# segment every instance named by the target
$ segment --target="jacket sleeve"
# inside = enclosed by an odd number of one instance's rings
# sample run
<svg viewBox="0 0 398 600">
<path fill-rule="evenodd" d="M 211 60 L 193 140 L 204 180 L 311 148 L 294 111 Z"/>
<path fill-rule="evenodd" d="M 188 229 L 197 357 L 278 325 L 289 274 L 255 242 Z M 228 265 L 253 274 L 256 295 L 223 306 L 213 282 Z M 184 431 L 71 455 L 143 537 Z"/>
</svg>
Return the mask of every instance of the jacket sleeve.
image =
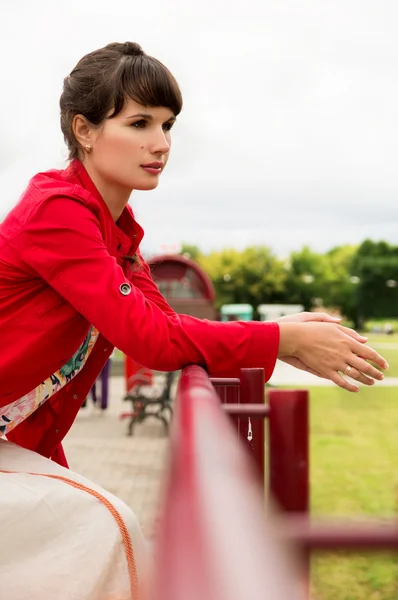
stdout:
<svg viewBox="0 0 398 600">
<path fill-rule="evenodd" d="M 129 269 L 130 273 L 128 276 L 129 280 L 142 292 L 146 299 L 154 303 L 168 316 L 174 316 L 177 314 L 162 295 L 152 278 L 149 266 L 143 258 L 139 250 L 137 253 L 141 262 L 140 266 L 131 270 Z"/>
<path fill-rule="evenodd" d="M 22 261 L 67 301 L 114 345 L 138 363 L 153 370 L 168 371 L 178 370 L 189 364 L 198 364 L 204 366 L 212 376 L 237 376 L 241 367 L 264 367 L 267 381 L 272 373 L 276 361 L 279 342 L 279 327 L 277 323 L 246 322 L 220 323 L 177 314 L 167 309 L 167 305 L 154 298 L 154 289 L 146 297 L 142 290 L 133 284 L 126 288 L 121 287 L 129 281 L 114 257 L 110 255 L 104 242 L 99 222 L 93 212 L 85 205 L 69 198 L 59 197 L 43 201 L 28 220 L 22 235 Z"/>
</svg>

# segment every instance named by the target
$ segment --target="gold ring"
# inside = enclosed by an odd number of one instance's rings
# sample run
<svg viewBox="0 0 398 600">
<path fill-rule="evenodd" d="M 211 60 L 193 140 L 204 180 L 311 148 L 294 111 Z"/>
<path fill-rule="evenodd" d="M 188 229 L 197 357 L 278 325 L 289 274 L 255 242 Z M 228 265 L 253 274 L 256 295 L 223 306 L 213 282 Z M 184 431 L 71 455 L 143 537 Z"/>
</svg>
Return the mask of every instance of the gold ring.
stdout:
<svg viewBox="0 0 398 600">
<path fill-rule="evenodd" d="M 344 375 L 348 376 L 350 372 L 352 369 L 353 368 L 349 365 L 347 365 L 347 366 L 343 372 Z"/>
</svg>

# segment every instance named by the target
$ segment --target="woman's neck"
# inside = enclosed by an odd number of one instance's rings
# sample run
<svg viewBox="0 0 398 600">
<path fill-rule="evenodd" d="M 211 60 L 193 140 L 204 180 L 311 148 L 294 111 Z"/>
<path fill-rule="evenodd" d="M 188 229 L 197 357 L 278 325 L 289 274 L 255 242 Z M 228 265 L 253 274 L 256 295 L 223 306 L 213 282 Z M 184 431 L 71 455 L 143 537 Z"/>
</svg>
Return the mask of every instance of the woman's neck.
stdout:
<svg viewBox="0 0 398 600">
<path fill-rule="evenodd" d="M 127 204 L 132 191 L 122 187 L 118 187 L 112 182 L 108 182 L 99 176 L 97 172 L 86 163 L 84 166 L 93 183 L 103 199 L 109 210 L 114 221 L 117 222 Z"/>
</svg>

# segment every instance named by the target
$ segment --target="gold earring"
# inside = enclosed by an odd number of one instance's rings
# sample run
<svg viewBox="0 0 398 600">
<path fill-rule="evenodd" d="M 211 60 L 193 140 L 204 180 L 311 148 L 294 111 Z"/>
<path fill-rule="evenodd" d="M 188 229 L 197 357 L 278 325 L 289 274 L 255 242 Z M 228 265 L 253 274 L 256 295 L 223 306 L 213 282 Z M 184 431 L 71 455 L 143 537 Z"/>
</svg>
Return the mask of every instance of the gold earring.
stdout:
<svg viewBox="0 0 398 600">
<path fill-rule="evenodd" d="M 85 147 L 87 153 L 91 153 L 91 146 L 88 144 L 86 144 Z"/>
</svg>

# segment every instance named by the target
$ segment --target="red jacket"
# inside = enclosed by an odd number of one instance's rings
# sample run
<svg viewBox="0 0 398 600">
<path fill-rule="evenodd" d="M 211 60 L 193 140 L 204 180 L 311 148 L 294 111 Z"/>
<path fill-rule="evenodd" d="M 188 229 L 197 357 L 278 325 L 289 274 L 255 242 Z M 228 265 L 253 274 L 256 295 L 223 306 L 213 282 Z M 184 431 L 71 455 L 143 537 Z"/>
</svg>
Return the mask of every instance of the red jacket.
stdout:
<svg viewBox="0 0 398 600">
<path fill-rule="evenodd" d="M 0 226 L 0 407 L 9 404 L 30 391 L 69 360 L 84 339 L 92 323 L 101 333 L 85 366 L 75 378 L 6 436 L 20 445 L 62 462 L 59 444 L 71 426 L 81 405 L 102 368 L 115 346 L 140 364 L 152 369 L 164 371 L 177 370 L 191 363 L 204 365 L 212 376 L 236 376 L 240 367 L 264 367 L 267 380 L 271 375 L 275 364 L 279 342 L 279 328 L 276 323 L 242 322 L 219 323 L 176 314 L 160 294 L 145 263 L 138 270 L 122 257 L 137 253 L 144 232 L 134 219 L 130 206 L 124 210 L 116 225 L 107 207 L 79 160 L 74 160 L 66 170 L 41 173 L 33 177 L 18 203 Z"/>
</svg>

